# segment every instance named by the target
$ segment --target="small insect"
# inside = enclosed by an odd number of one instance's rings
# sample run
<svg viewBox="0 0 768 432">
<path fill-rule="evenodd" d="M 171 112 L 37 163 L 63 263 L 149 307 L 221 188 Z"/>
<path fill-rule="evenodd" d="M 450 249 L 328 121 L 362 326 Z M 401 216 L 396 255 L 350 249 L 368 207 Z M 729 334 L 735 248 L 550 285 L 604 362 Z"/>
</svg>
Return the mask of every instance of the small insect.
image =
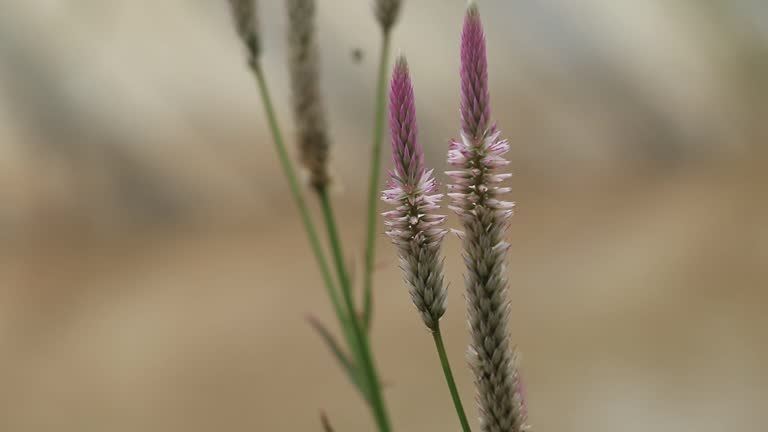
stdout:
<svg viewBox="0 0 768 432">
<path fill-rule="evenodd" d="M 359 64 L 363 61 L 364 55 L 364 51 L 360 48 L 353 48 L 351 51 L 351 56 L 352 60 L 355 64 Z"/>
</svg>

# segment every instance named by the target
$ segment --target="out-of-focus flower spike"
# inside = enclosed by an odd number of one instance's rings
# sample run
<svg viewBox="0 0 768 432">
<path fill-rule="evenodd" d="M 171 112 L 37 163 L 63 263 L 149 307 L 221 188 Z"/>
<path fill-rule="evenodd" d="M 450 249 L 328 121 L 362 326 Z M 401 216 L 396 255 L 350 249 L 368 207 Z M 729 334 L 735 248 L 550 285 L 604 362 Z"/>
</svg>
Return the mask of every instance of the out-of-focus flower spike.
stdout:
<svg viewBox="0 0 768 432">
<path fill-rule="evenodd" d="M 309 173 L 310 184 L 317 190 L 326 187 L 330 181 L 328 170 L 328 164 L 330 141 L 328 136 L 325 112 L 319 84 L 319 58 L 315 35 L 315 0 L 286 0 L 289 24 L 288 37 L 290 78 L 292 94 L 292 102 L 297 131 L 297 140 L 301 161 Z"/>
<path fill-rule="evenodd" d="M 374 9 L 375 7 L 375 15 L 381 26 L 383 31 L 386 33 L 390 30 L 397 20 L 402 2 L 401 0 L 375 0 Z"/>
<path fill-rule="evenodd" d="M 255 61 L 260 54 L 261 48 L 257 15 L 257 7 L 256 0 L 229 0 L 231 10 L 236 30 L 246 47 L 251 61 Z"/>
</svg>

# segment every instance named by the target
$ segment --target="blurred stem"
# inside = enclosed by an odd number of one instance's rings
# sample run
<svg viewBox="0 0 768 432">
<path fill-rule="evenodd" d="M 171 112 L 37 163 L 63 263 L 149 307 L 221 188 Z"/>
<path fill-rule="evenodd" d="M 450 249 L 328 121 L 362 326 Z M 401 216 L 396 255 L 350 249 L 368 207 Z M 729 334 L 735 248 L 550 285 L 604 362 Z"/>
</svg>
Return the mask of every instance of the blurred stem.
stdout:
<svg viewBox="0 0 768 432">
<path fill-rule="evenodd" d="M 321 271 L 322 276 L 335 310 L 339 317 L 345 317 L 338 297 L 331 273 L 315 228 L 313 223 L 296 174 L 288 154 L 276 117 L 274 108 L 263 71 L 258 61 L 253 60 L 250 64 L 257 81 L 270 129 L 282 168 L 288 180 L 292 196 L 296 204 L 314 254 Z"/>
<path fill-rule="evenodd" d="M 391 431 L 378 376 L 376 371 L 367 336 L 363 330 L 360 320 L 355 318 L 355 306 L 352 300 L 351 291 L 345 267 L 341 244 L 330 199 L 326 188 L 319 188 L 318 193 L 322 208 L 329 239 L 337 269 L 342 285 L 341 292 L 350 317 L 350 326 L 357 343 L 360 366 L 368 383 L 370 398 L 370 405 L 379 428 L 380 432 L 387 432 Z"/>
<path fill-rule="evenodd" d="M 281 165 L 289 183 L 291 193 L 297 206 L 311 246 L 321 272 L 327 291 L 340 324 L 355 356 L 358 351 L 357 346 L 350 323 L 357 320 L 351 318 L 355 315 L 348 315 L 339 299 L 336 287 L 329 267 L 303 195 L 299 181 L 288 154 L 276 117 L 274 108 L 263 71 L 257 60 L 250 60 L 250 66 L 255 76 L 260 91 L 270 130 L 272 134 Z"/>
<path fill-rule="evenodd" d="M 324 219 L 325 224 L 337 274 L 341 287 L 342 296 L 345 301 L 349 300 L 353 307 L 349 308 L 349 313 L 354 321 L 358 321 L 354 304 L 350 280 L 347 272 L 341 239 L 340 239 L 327 187 L 322 186 L 316 189 L 317 194 L 322 206 Z"/>
<path fill-rule="evenodd" d="M 294 168 L 287 151 L 276 117 L 274 108 L 263 71 L 257 60 L 251 60 L 250 66 L 256 78 L 269 125 L 281 165 L 289 182 L 291 193 L 297 206 L 318 264 L 335 312 L 356 362 L 364 374 L 365 392 L 371 395 L 370 404 L 381 432 L 390 432 L 389 425 L 381 394 L 379 382 L 374 370 L 367 341 L 360 331 L 349 291 L 349 286 L 334 220 L 327 194 L 325 189 L 318 190 L 318 194 L 323 205 L 325 218 L 328 229 L 340 279 L 342 295 L 345 301 L 344 306 L 339 299 L 334 281 L 306 203 Z"/>
<path fill-rule="evenodd" d="M 369 170 L 370 172 L 367 208 L 367 224 L 366 229 L 363 296 L 363 326 L 366 331 L 370 329 L 372 316 L 373 304 L 372 292 L 373 284 L 373 273 L 375 254 L 375 239 L 377 215 L 377 206 L 380 186 L 379 182 L 380 172 L 381 147 L 383 136 L 386 102 L 386 81 L 388 74 L 388 63 L 390 40 L 390 31 L 383 31 L 376 92 L 376 102 L 372 150 Z"/>
<path fill-rule="evenodd" d="M 456 412 L 464 432 L 471 432 L 470 428 L 458 391 L 449 362 L 446 352 L 440 328 L 438 323 L 435 329 L 432 333 L 441 363 L 447 384 L 449 388 Z"/>
<path fill-rule="evenodd" d="M 330 422 L 330 421 L 325 413 L 321 413 L 321 422 L 323 429 L 324 432 L 334 432 L 333 428 Z"/>
</svg>

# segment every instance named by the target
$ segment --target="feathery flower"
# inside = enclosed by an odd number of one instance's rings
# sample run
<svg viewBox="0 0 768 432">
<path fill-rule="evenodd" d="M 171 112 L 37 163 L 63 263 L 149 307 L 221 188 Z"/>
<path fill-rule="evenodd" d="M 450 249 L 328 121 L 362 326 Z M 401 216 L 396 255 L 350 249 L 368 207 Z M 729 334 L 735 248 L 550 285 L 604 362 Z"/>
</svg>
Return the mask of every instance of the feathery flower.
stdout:
<svg viewBox="0 0 768 432">
<path fill-rule="evenodd" d="M 256 0 L 229 0 L 231 10 L 236 30 L 248 50 L 251 61 L 255 61 L 258 57 L 261 49 L 260 44 Z"/>
<path fill-rule="evenodd" d="M 319 77 L 318 52 L 315 40 L 315 0 L 286 0 L 289 22 L 288 38 L 289 54 L 289 64 L 292 94 L 293 110 L 298 132 L 298 143 L 301 161 L 310 174 L 310 185 L 319 190 L 329 184 L 328 165 L 329 142 L 324 110 L 319 85 Z"/>
<path fill-rule="evenodd" d="M 375 14 L 384 32 L 388 32 L 397 20 L 401 4 L 401 0 L 375 0 Z"/>
<path fill-rule="evenodd" d="M 403 272 L 410 289 L 410 295 L 426 326 L 433 332 L 446 309 L 447 291 L 443 282 L 443 261 L 440 248 L 446 230 L 439 228 L 446 216 L 436 214 L 442 194 L 434 194 L 438 185 L 433 176 L 433 170 L 427 170 L 424 165 L 424 152 L 417 140 L 417 130 L 413 90 L 406 61 L 400 56 L 394 68 L 390 90 L 390 117 L 391 139 L 394 169 L 389 172 L 390 178 L 387 189 L 382 194 L 382 200 L 397 207 L 383 214 L 388 228 L 387 234 L 397 247 Z"/>
<path fill-rule="evenodd" d="M 461 46 L 461 138 L 451 143 L 447 161 L 460 170 L 446 172 L 453 182 L 448 188 L 453 204 L 452 208 L 458 215 L 464 231 L 459 233 L 464 249 L 464 260 L 468 270 L 465 279 L 471 340 L 470 354 L 478 395 L 482 431 L 488 432 L 520 432 L 528 429 L 526 408 L 514 354 L 511 348 L 507 331 L 509 304 L 507 299 L 506 256 L 509 244 L 504 240 L 509 218 L 512 214 L 513 204 L 500 198 L 511 189 L 499 185 L 512 174 L 496 172 L 498 168 L 506 166 L 509 162 L 502 156 L 510 150 L 507 141 L 499 139 L 500 133 L 494 126 L 488 127 L 490 114 L 484 34 L 476 5 L 471 4 L 465 17 Z"/>
</svg>

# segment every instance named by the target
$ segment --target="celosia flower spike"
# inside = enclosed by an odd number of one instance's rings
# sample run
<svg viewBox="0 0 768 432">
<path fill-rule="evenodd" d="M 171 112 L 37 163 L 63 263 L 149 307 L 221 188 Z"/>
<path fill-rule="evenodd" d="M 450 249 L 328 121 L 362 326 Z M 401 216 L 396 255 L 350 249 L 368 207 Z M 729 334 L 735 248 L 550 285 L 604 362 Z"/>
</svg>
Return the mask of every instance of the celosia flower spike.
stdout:
<svg viewBox="0 0 768 432">
<path fill-rule="evenodd" d="M 511 174 L 496 172 L 509 163 L 503 156 L 510 150 L 507 141 L 499 139 L 500 133 L 494 126 L 489 127 L 490 108 L 488 90 L 485 39 L 477 7 L 473 3 L 465 16 L 461 45 L 461 124 L 460 139 L 452 142 L 448 154 L 448 162 L 459 169 L 445 173 L 454 181 L 449 188 L 454 210 L 459 216 L 464 232 L 460 233 L 464 249 L 464 260 L 468 270 L 465 279 L 471 341 L 470 352 L 480 408 L 480 422 L 483 432 L 521 432 L 527 430 L 527 409 L 513 351 L 510 345 L 507 329 L 509 306 L 507 298 L 506 257 L 509 244 L 504 240 L 509 220 L 514 205 L 501 197 L 511 189 L 499 185 Z"/>
<path fill-rule="evenodd" d="M 443 259 L 441 255 L 441 242 L 447 231 L 439 227 L 446 217 L 436 213 L 442 195 L 434 193 L 438 187 L 431 171 L 424 167 L 424 152 L 417 140 L 417 131 L 413 90 L 406 61 L 401 56 L 395 64 L 390 90 L 390 119 L 392 151 L 394 167 L 391 171 L 387 189 L 382 193 L 382 200 L 397 207 L 383 214 L 388 235 L 397 247 L 405 280 L 409 286 L 411 297 L 425 324 L 431 330 L 436 330 L 439 320 L 445 312 L 447 292 L 443 282 Z"/>
</svg>

